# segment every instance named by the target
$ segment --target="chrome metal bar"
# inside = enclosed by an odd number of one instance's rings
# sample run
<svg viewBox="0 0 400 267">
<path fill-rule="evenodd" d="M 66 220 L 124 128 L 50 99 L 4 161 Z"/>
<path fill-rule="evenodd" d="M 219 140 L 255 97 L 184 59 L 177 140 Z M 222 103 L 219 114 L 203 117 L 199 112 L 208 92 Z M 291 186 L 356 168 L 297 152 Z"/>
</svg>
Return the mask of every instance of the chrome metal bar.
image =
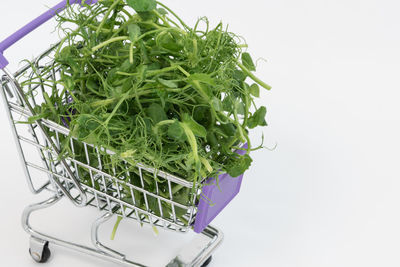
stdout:
<svg viewBox="0 0 400 267">
<path fill-rule="evenodd" d="M 161 199 L 159 198 L 157 198 L 158 206 L 160 212 L 160 216 L 163 217 L 164 217 L 164 215 Z M 156 187 L 156 194 L 159 195 L 160 195 L 159 185 L 157 179 L 155 179 Z M 163 226 L 165 227 L 165 222 L 163 222 Z"/>
<path fill-rule="evenodd" d="M 54 196 L 49 199 L 39 203 L 28 206 L 23 212 L 22 221 L 22 225 L 25 231 L 32 237 L 43 242 L 47 242 L 73 250 L 105 260 L 111 261 L 124 266 L 133 267 L 146 267 L 146 266 L 126 259 L 126 256 L 105 246 L 99 241 L 98 234 L 101 225 L 110 219 L 114 215 L 110 212 L 106 213 L 93 223 L 91 237 L 93 243 L 96 249 L 81 245 L 76 243 L 65 241 L 37 231 L 30 225 L 30 217 L 33 212 L 53 206 L 61 200 L 59 196 Z M 170 267 L 174 266 L 191 267 L 200 267 L 212 254 L 215 250 L 222 242 L 224 238 L 223 233 L 215 227 L 210 226 L 205 229 L 201 235 L 196 236 L 194 240 L 179 253 L 167 266 Z"/>
<path fill-rule="evenodd" d="M 96 148 L 96 150 L 98 157 L 99 168 L 102 172 L 103 168 L 103 167 L 101 159 L 100 152 L 98 148 Z M 108 195 L 108 189 L 107 184 L 106 184 L 104 175 L 100 174 L 101 176 L 101 180 L 103 184 L 105 193 Z M 111 203 L 108 197 L 107 199 L 106 199 L 109 210 L 111 211 Z M 72 138 L 71 141 L 72 143 Z"/>
<path fill-rule="evenodd" d="M 90 166 L 90 165 L 85 164 L 72 158 L 67 157 L 66 159 L 70 160 L 71 162 L 87 169 L 90 171 L 95 172 L 99 175 L 101 175 L 113 181 L 118 181 L 116 182 L 122 183 L 126 186 L 138 191 L 142 193 L 146 193 L 146 194 L 155 198 L 159 198 L 160 200 L 179 207 L 185 209 L 189 209 L 191 206 L 184 205 L 174 201 L 150 192 L 140 187 L 135 186 L 131 184 L 120 180 L 116 177 L 110 175 Z M 30 140 L 25 138 L 20 138 L 20 140 L 28 143 L 34 146 L 38 147 L 42 149 L 46 149 L 45 147 Z M 97 192 L 99 191 L 93 188 L 91 189 Z M 67 177 L 60 176 L 66 179 Z M 31 166 L 35 168 L 37 167 L 33 166 Z"/>
<path fill-rule="evenodd" d="M 191 188 L 193 187 L 193 183 L 176 176 L 167 173 L 163 171 L 152 168 L 140 163 L 137 163 L 137 168 L 140 168 L 150 173 L 157 173 L 157 176 L 166 180 L 170 180 L 170 181 L 185 187 Z M 53 130 L 57 131 L 67 136 L 70 134 L 70 130 L 58 124 L 48 120 L 42 118 L 42 122 L 44 126 L 48 127 Z M 10 107 L 11 109 L 28 118 L 32 116 L 30 112 L 23 108 L 13 103 L 10 103 Z M 115 152 L 103 148 L 99 148 L 104 152 L 110 155 L 115 155 Z M 92 144 L 86 144 L 89 146 L 94 147 Z"/>
<path fill-rule="evenodd" d="M 12 93 L 12 92 L 8 86 L 8 85 L 5 79 L 4 80 L 4 76 L 3 79 L 0 80 L 1 84 L 0 83 L 0 87 L 3 87 L 8 95 L 10 97 L 8 98 L 12 98 L 15 96 Z"/>
<path fill-rule="evenodd" d="M 118 258 L 122 260 L 126 260 L 126 256 L 102 244 L 99 240 L 98 234 L 100 226 L 104 223 L 108 221 L 113 217 L 113 213 L 111 212 L 107 212 L 107 213 L 103 215 L 94 222 L 92 226 L 91 235 L 91 240 L 93 245 L 99 250 L 106 254 L 108 254 L 112 256 L 113 257 Z"/>
<path fill-rule="evenodd" d="M 68 174 L 71 178 L 72 182 L 79 192 L 80 196 L 80 201 L 73 198 L 69 191 L 67 191 L 57 180 L 56 183 L 67 197 L 76 205 L 82 207 L 86 205 L 87 201 L 87 197 L 80 184 L 65 160 L 61 156 L 60 160 L 64 166 L 64 167 Z M 24 93 L 22 89 L 11 73 L 5 67 L 3 70 L 10 80 L 14 88 L 17 92 L 19 96 L 24 100 L 24 105 L 27 107 L 31 114 L 35 114 L 35 113 L 29 102 L 24 99 L 25 98 Z M 54 143 L 50 137 L 46 132 L 44 127 L 40 120 L 36 122 L 38 126 L 49 143 L 58 156 L 60 156 L 60 153 Z"/>
<path fill-rule="evenodd" d="M 2 87 L 0 91 L 2 91 L 0 93 L 2 97 L 5 108 L 6 106 L 6 111 L 9 122 L 11 127 L 18 153 L 22 166 L 23 171 L 25 175 L 26 179 L 29 189 L 33 194 L 37 194 L 41 192 L 44 188 L 44 187 L 38 188 L 40 189 L 35 189 L 34 185 L 27 166 L 25 165 L 26 159 L 21 145 L 19 141 L 18 140 L 19 138 L 17 130 L 14 121 L 11 110 L 8 103 L 7 98 L 3 89 L 3 85 Z"/>
<path fill-rule="evenodd" d="M 29 206 L 24 210 L 22 218 L 22 225 L 25 231 L 31 236 L 38 239 L 46 241 L 52 244 L 60 246 L 83 253 L 98 258 L 116 263 L 124 266 L 133 267 L 147 267 L 145 266 L 128 260 L 115 257 L 100 250 L 95 249 L 75 243 L 62 240 L 40 232 L 34 230 L 30 224 L 30 217 L 33 212 L 47 208 L 48 208 L 56 204 L 61 198 L 57 196 L 55 196 L 47 200 L 36 204 L 34 204 Z"/>
<path fill-rule="evenodd" d="M 157 176 L 166 180 L 170 180 L 172 182 L 183 186 L 189 188 L 193 188 L 193 183 L 187 181 L 183 179 L 178 177 L 156 169 L 144 165 L 139 163 L 135 166 L 150 173 L 157 173 Z M 60 125 L 48 120 L 42 119 L 43 125 L 66 136 L 70 134 L 70 130 Z M 28 111 L 15 104 L 10 103 L 10 108 L 14 111 L 28 118 L 33 115 Z M 104 152 L 110 155 L 110 156 L 115 155 L 115 152 L 107 149 L 99 148 Z M 90 144 L 85 144 L 90 147 L 95 147 Z"/>
<path fill-rule="evenodd" d="M 34 59 L 34 62 L 37 62 L 39 58 L 40 59 L 41 59 L 49 55 L 52 51 L 59 46 L 60 42 L 58 42 L 58 43 L 52 46 L 48 49 L 46 50 L 40 55 Z M 15 72 L 13 76 L 16 77 L 20 76 L 22 74 L 26 71 L 31 68 L 31 66 L 28 62 L 27 64 L 23 66 L 18 70 Z"/>
<path fill-rule="evenodd" d="M 134 194 L 133 188 L 131 187 L 130 186 L 130 191 L 132 198 L 133 205 L 136 206 L 136 198 Z M 135 214 L 137 218 L 138 221 L 140 221 L 140 223 L 143 223 L 140 215 L 138 212 L 138 209 L 133 209 L 135 210 Z"/>
<path fill-rule="evenodd" d="M 212 226 L 208 226 L 202 233 L 201 235 L 197 235 L 188 246 L 187 246 L 179 253 L 177 257 L 172 260 L 166 267 L 173 267 L 177 266 L 182 267 L 200 267 L 211 256 L 215 249 L 219 247 L 223 241 L 224 237 L 223 233 L 218 229 Z"/>
<path fill-rule="evenodd" d="M 171 181 L 168 181 L 168 186 L 170 199 L 172 202 L 171 206 L 172 208 L 173 217 L 175 224 L 177 221 L 177 219 L 175 209 L 175 205 L 172 203 L 174 203 L 173 200 L 172 190 Z"/>
<path fill-rule="evenodd" d="M 42 257 L 44 250 L 45 247 L 48 242 L 31 236 L 30 241 L 30 253 L 32 257 L 36 262 L 40 262 L 42 259 Z"/>
<path fill-rule="evenodd" d="M 29 124 L 29 130 L 34 140 L 37 144 L 40 144 L 39 138 L 36 133 L 35 128 L 36 130 L 37 126 L 35 123 L 35 125 Z M 47 161 L 43 150 L 42 149 L 37 147 L 37 151 L 39 154 L 44 168 L 50 168 L 50 167 Z M 42 187 L 43 188 L 45 188 L 51 183 L 55 189 L 56 190 L 57 190 L 56 186 L 50 175 L 48 175 L 49 181 L 45 183 Z M 23 137 L 21 136 L 18 138 L 22 139 Z"/>
<path fill-rule="evenodd" d="M 132 209 L 136 209 L 141 213 L 147 216 L 152 216 L 165 221 L 171 224 L 175 224 L 175 222 L 168 221 L 166 218 L 162 218 L 155 215 L 147 211 L 142 209 L 139 207 L 132 205 L 128 203 L 124 203 L 124 206 L 126 206 Z M 56 173 L 53 173 L 49 170 L 43 168 L 34 164 L 32 164 L 28 162 L 27 165 L 43 172 L 47 173 L 51 173 L 55 176 L 60 179 L 68 179 Z M 114 203 L 119 203 L 120 200 L 114 197 L 104 194 L 106 193 L 101 192 L 97 192 L 98 194 L 99 195 L 106 198 L 107 197 Z M 91 189 L 92 188 L 84 184 L 82 184 L 83 188 L 85 188 L 89 193 Z M 184 227 L 179 225 L 176 226 L 178 227 L 182 227 L 182 229 L 189 230 L 190 226 L 190 225 Z"/>
<path fill-rule="evenodd" d="M 143 177 L 142 168 L 139 168 L 139 172 L 140 180 L 142 188 L 142 191 L 145 202 L 146 210 L 149 211 L 150 211 L 147 197 L 147 193 L 144 187 L 144 181 Z"/>
<path fill-rule="evenodd" d="M 14 120 L 14 115 L 23 117 L 27 119 L 35 115 L 35 108 L 41 105 L 44 100 L 44 93 L 60 94 L 54 91 L 61 88 L 57 80 L 60 78 L 61 67 L 51 59 L 51 54 L 58 44 L 38 56 L 33 64 L 29 63 L 13 75 L 6 69 L 2 69 L 6 75 L 0 83 L 0 89 L 7 111 L 29 186 L 33 193 L 38 193 L 45 189 L 55 193 L 54 197 L 40 203 L 31 205 L 25 209 L 22 218 L 22 223 L 25 231 L 30 234 L 35 253 L 43 252 L 43 245 L 48 242 L 126 266 L 135 267 L 144 267 L 144 265 L 127 260 L 126 256 L 102 244 L 99 239 L 99 230 L 102 224 L 106 222 L 115 214 L 165 229 L 184 233 L 191 229 L 196 216 L 196 199 L 201 192 L 197 190 L 191 191 L 188 203 L 180 203 L 173 197 L 180 188 L 199 188 L 199 184 L 195 184 L 176 176 L 139 163 L 134 166 L 126 163 L 126 170 L 118 168 L 118 175 L 114 167 L 112 174 L 108 165 L 108 157 L 116 154 L 112 151 L 79 141 L 75 138 L 69 139 L 73 155 L 69 157 L 61 157 L 63 137 L 70 137 L 70 129 L 49 120 L 41 119 L 28 125 L 33 139 L 25 138 L 16 126 Z M 80 207 L 87 206 L 94 207 L 107 212 L 92 224 L 91 237 L 94 248 L 59 239 L 34 230 L 30 224 L 30 217 L 33 212 L 55 205 L 64 196 Z M 192 267 L 197 267 L 202 265 L 223 240 L 223 234 L 216 228 L 209 226 L 171 262 L 173 266 Z M 36 147 L 44 164 L 29 162 L 24 151 L 26 145 Z M 36 190 L 31 175 L 35 174 L 34 169 L 49 176 L 49 181 Z M 18 82 L 19 78 L 29 77 L 29 71 L 31 82 L 27 95 Z M 156 188 L 149 188 L 146 184 L 151 173 L 154 177 Z M 177 208 L 185 209 L 186 213 L 183 221 L 177 218 Z M 79 152 L 83 144 L 86 161 L 75 155 L 75 148 Z M 87 149 L 93 149 L 97 154 L 97 160 L 91 159 L 92 151 Z M 165 204 L 171 206 L 171 212 L 164 212 L 163 208 Z M 77 189 L 79 193 L 76 197 L 72 195 L 73 189 Z M 65 94 L 65 105 L 69 103 L 67 94 Z M 91 184 L 84 179 L 90 176 Z M 38 137 L 43 137 L 44 141 L 40 142 Z M 136 184 L 138 178 L 140 178 L 140 185 Z M 49 59 L 51 63 L 41 62 Z M 54 184 L 54 191 L 50 185 Z"/>
<path fill-rule="evenodd" d="M 88 151 L 87 145 L 85 142 L 84 147 L 85 155 L 88 166 L 89 165 L 91 164 L 90 161 L 90 157 Z M 92 187 L 95 188 L 95 182 L 92 170 L 89 169 L 89 173 L 92 184 Z M 94 190 L 94 194 L 98 208 L 99 209 L 100 209 L 99 200 L 97 193 Z"/>
</svg>

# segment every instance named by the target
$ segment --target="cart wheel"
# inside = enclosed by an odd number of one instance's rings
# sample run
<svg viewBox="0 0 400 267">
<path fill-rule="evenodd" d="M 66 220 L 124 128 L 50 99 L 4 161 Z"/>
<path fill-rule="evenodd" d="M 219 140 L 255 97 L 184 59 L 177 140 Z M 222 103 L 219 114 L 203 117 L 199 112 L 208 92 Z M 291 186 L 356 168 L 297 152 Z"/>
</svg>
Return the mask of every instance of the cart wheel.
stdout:
<svg viewBox="0 0 400 267">
<path fill-rule="evenodd" d="M 203 264 L 203 265 L 200 266 L 202 267 L 206 267 L 210 264 L 212 260 L 212 256 L 210 256 Z"/>
<path fill-rule="evenodd" d="M 46 263 L 49 259 L 51 255 L 51 252 L 48 245 L 48 241 L 44 246 L 41 255 L 40 254 L 40 253 L 32 251 L 32 249 L 29 249 L 29 252 L 31 256 L 33 259 L 34 260 L 39 263 Z"/>
</svg>

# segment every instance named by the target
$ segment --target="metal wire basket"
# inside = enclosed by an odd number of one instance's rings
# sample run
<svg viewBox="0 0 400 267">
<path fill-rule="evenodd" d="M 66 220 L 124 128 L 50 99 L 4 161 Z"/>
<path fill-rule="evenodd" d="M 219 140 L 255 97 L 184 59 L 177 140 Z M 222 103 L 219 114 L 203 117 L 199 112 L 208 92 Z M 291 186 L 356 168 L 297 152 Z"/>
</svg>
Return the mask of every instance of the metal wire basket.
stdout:
<svg viewBox="0 0 400 267">
<path fill-rule="evenodd" d="M 24 228 L 31 235 L 30 254 L 37 262 L 45 262 L 50 254 L 48 247 L 49 242 L 64 246 L 122 264 L 129 266 L 145 266 L 129 260 L 123 255 L 103 245 L 98 238 L 98 230 L 100 225 L 115 215 L 151 225 L 155 227 L 178 232 L 187 232 L 191 229 L 208 237 L 206 243 L 202 237 L 196 240 L 170 262 L 168 266 L 205 266 L 210 260 L 211 254 L 221 242 L 223 237 L 222 232 L 208 225 L 236 195 L 239 191 L 243 176 L 233 179 L 227 175 L 219 176 L 219 185 L 223 190 L 212 184 L 213 177 L 195 184 L 172 174 L 138 163 L 133 167 L 125 161 L 126 170 L 112 168 L 104 166 L 113 158 L 114 152 L 68 137 L 71 131 L 67 127 L 45 119 L 30 120 L 35 114 L 35 108 L 44 102 L 44 95 L 48 89 L 44 86 L 45 80 L 58 81 L 59 73 L 55 70 L 38 79 L 36 84 L 23 88 L 18 81 L 24 77 L 32 77 L 53 63 L 51 55 L 55 47 L 49 49 L 37 57 L 33 64 L 28 64 L 13 74 L 6 67 L 8 63 L 3 54 L 6 49 L 27 34 L 52 17 L 67 5 L 67 1 L 63 1 L 58 5 L 30 23 L 0 44 L 0 68 L 5 74 L 1 79 L 1 94 L 8 111 L 8 115 L 29 187 L 33 194 L 38 194 L 45 190 L 53 192 L 55 197 L 40 203 L 29 206 L 25 211 L 23 217 Z M 81 245 L 67 242 L 33 230 L 28 222 L 32 212 L 51 206 L 64 197 L 69 198 L 78 207 L 92 206 L 104 214 L 92 225 L 92 240 L 94 248 L 85 247 Z M 184 190 L 188 195 L 185 202 L 175 198 L 175 194 L 177 190 Z M 66 155 L 60 153 L 66 139 L 72 152 Z M 146 182 L 149 178 L 155 186 L 151 187 Z M 72 3 L 81 3 L 81 1 L 68 1 Z"/>
</svg>

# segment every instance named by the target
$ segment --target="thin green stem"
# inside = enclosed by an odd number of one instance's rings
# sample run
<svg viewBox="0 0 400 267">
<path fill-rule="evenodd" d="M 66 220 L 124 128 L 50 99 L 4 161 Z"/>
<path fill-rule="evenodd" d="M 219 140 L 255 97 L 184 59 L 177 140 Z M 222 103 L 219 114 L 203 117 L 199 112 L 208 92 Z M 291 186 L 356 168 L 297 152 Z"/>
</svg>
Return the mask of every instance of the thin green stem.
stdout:
<svg viewBox="0 0 400 267">
<path fill-rule="evenodd" d="M 171 26 L 165 18 L 158 12 L 156 11 L 158 10 L 152 10 L 152 11 L 158 18 L 162 20 L 165 25 L 165 26 L 170 27 L 171 27 Z"/>
<path fill-rule="evenodd" d="M 261 86 L 268 90 L 271 90 L 272 87 L 261 80 L 257 77 L 248 69 L 241 63 L 237 61 L 237 65 L 242 69 L 244 73 L 248 75 L 252 80 Z"/>
<path fill-rule="evenodd" d="M 119 0 L 114 0 L 114 2 L 110 7 L 105 14 L 103 19 L 98 27 L 96 31 L 96 34 L 99 34 L 101 30 L 108 18 L 111 13 L 119 3 L 121 1 Z"/>
<path fill-rule="evenodd" d="M 157 4 L 161 6 L 167 10 L 169 12 L 180 22 L 183 27 L 190 31 L 191 31 L 191 28 L 185 24 L 181 18 L 173 11 L 165 5 L 162 3 L 157 1 Z"/>
<path fill-rule="evenodd" d="M 188 72 L 180 66 L 179 67 L 179 64 L 177 68 L 187 77 L 190 77 L 190 73 Z"/>
<path fill-rule="evenodd" d="M 115 37 L 104 42 L 92 48 L 92 52 L 94 52 L 114 42 L 123 41 L 123 40 L 127 40 L 130 38 L 127 36 L 122 36 L 118 37 Z"/>
<path fill-rule="evenodd" d="M 133 64 L 134 62 L 134 44 L 132 41 L 129 48 L 129 58 L 130 64 Z"/>
<path fill-rule="evenodd" d="M 117 230 L 123 218 L 120 216 L 118 216 L 117 220 L 114 226 L 111 236 L 111 240 L 114 240 L 116 235 Z"/>
</svg>

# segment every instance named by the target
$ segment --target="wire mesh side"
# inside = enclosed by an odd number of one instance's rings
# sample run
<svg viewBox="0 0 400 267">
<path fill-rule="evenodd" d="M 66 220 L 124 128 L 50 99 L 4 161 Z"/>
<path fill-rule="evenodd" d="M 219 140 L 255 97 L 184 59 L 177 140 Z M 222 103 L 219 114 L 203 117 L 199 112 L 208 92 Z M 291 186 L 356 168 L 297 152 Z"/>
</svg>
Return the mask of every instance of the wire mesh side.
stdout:
<svg viewBox="0 0 400 267">
<path fill-rule="evenodd" d="M 186 232 L 195 220 L 197 195 L 191 183 L 169 174 L 141 164 L 133 165 L 124 161 L 120 161 L 117 167 L 114 166 L 115 156 L 112 152 L 97 148 L 69 137 L 69 129 L 47 120 L 42 120 L 45 130 L 60 151 L 66 152 L 64 158 L 76 177 L 79 177 L 81 185 L 88 195 L 88 205 L 95 207 L 99 210 L 113 212 L 125 218 L 131 218 L 140 222 L 172 230 Z M 54 151 L 45 139 L 41 137 L 36 123 L 29 120 L 31 116 L 15 93 L 13 93 L 5 79 L 2 84 L 5 92 L 8 96 L 6 101 L 13 118 L 14 125 L 22 126 L 28 129 L 28 135 L 22 134 L 22 130 L 17 130 L 17 138 L 24 153 L 34 148 L 41 161 L 34 161 L 24 158 L 30 183 L 32 181 L 31 172 L 38 172 L 49 178 L 42 187 L 61 194 L 54 181 L 60 183 L 71 192 L 73 196 L 78 197 L 76 190 L 60 160 Z M 19 72 L 18 76 L 24 75 L 30 77 L 38 76 L 42 78 L 31 79 L 30 84 L 24 89 L 32 106 L 38 107 L 45 102 L 45 94 L 55 93 L 48 90 L 58 90 L 60 89 L 43 85 L 47 82 L 58 79 L 58 73 L 47 71 L 46 65 L 52 64 L 50 59 L 49 62 L 41 64 L 39 59 L 36 64 L 24 67 L 24 71 Z M 40 71 L 44 71 L 39 75 L 31 75 Z M 40 59 L 47 59 L 45 55 Z M 64 99 L 67 104 L 68 99 Z"/>
</svg>

